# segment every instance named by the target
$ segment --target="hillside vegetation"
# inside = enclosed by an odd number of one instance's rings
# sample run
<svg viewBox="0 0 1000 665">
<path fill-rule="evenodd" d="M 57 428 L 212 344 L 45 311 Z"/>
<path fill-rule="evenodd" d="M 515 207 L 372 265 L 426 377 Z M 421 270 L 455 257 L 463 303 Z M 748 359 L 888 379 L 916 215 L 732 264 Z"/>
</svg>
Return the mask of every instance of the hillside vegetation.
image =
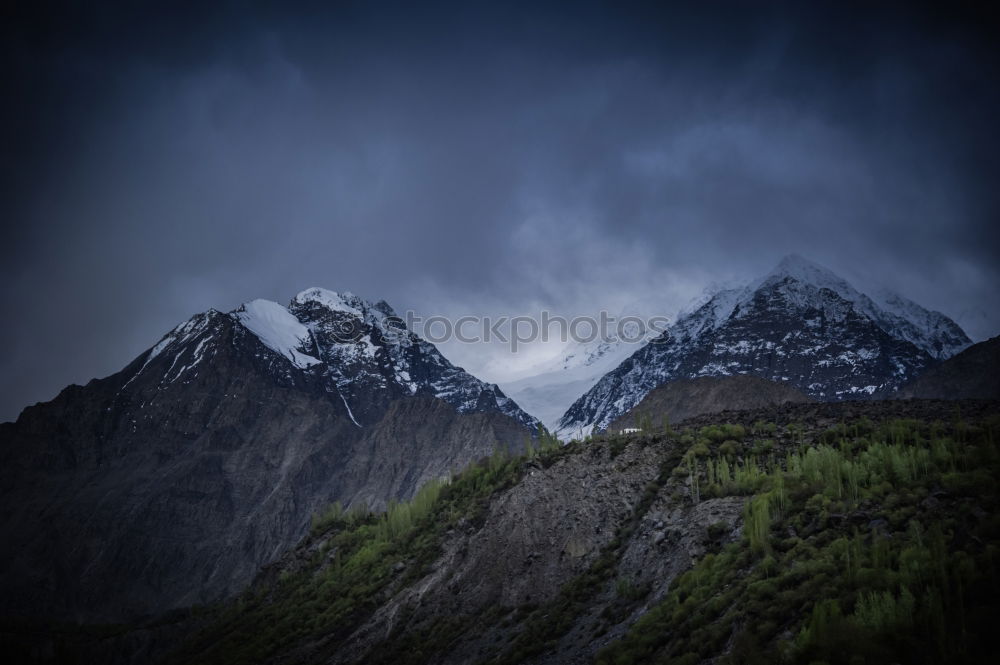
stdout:
<svg viewBox="0 0 1000 665">
<path fill-rule="evenodd" d="M 315 520 L 312 534 L 297 550 L 269 569 L 238 601 L 200 612 L 197 631 L 171 656 L 174 662 L 208 663 L 297 662 L 446 663 L 594 662 L 603 663 L 986 663 L 998 611 L 1000 509 L 1000 411 L 995 403 L 908 402 L 859 405 L 791 405 L 765 412 L 728 413 L 715 421 L 698 420 L 683 429 L 604 437 L 563 446 L 545 438 L 541 449 L 513 458 L 498 453 L 448 480 L 427 485 L 414 500 L 377 515 L 332 508 Z M 574 524 L 566 536 L 535 507 L 575 485 L 590 485 L 581 511 L 615 506 L 607 534 L 591 535 L 601 524 Z M 513 556 L 516 532 L 501 527 L 515 519 L 541 535 L 523 559 Z M 611 475 L 619 485 L 595 486 L 590 479 Z"/>
</svg>

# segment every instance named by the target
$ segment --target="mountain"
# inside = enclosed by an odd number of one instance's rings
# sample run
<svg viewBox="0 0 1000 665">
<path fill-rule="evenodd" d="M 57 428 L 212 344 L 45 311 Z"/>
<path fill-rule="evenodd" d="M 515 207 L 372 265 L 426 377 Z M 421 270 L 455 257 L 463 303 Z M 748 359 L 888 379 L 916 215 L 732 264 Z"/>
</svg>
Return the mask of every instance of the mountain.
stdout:
<svg viewBox="0 0 1000 665">
<path fill-rule="evenodd" d="M 227 313 L 211 310 L 182 323 L 116 375 L 63 390 L 53 401 L 26 408 L 16 422 L 0 425 L 0 498 L 9 509 L 0 514 L 0 614 L 108 621 L 215 600 L 244 588 L 263 564 L 271 561 L 306 534 L 312 516 L 334 501 L 379 508 L 391 500 L 409 498 L 424 483 L 491 454 L 496 447 L 520 448 L 536 422 L 494 385 L 484 383 L 447 361 L 436 348 L 407 330 L 384 301 L 373 305 L 352 295 L 312 288 L 297 295 L 288 307 L 258 299 Z"/>
<path fill-rule="evenodd" d="M 901 388 L 897 396 L 901 399 L 921 398 L 926 399 L 1000 399 L 1000 335 L 986 341 L 972 345 L 960 353 L 923 373 L 914 380 Z"/>
<path fill-rule="evenodd" d="M 599 436 L 515 458 L 493 459 L 466 470 L 410 505 L 361 519 L 338 515 L 317 526 L 299 546 L 268 567 L 239 600 L 205 611 L 196 629 L 177 641 L 167 663 L 295 664 L 304 663 L 561 665 L 568 663 L 991 663 L 997 609 L 995 548 L 1000 544 L 1000 460 L 995 454 L 998 402 L 857 401 L 781 405 L 757 410 L 694 418 L 671 433 Z"/>
<path fill-rule="evenodd" d="M 831 271 L 795 255 L 786 256 L 769 274 L 745 287 L 721 291 L 622 362 L 575 402 L 559 421 L 558 431 L 572 437 L 605 427 L 635 405 L 656 386 L 680 378 L 748 374 L 786 383 L 819 401 L 865 398 L 890 394 L 929 367 L 972 343 L 959 327 L 940 313 L 930 312 L 901 297 L 880 296 L 880 305 Z"/>
<path fill-rule="evenodd" d="M 510 416 L 526 427 L 534 427 L 536 422 L 494 384 L 486 384 L 448 361 L 435 347 L 408 330 L 403 322 L 384 301 L 372 305 L 349 293 L 341 294 L 314 287 L 301 293 L 292 300 L 288 311 L 306 329 L 301 348 L 318 360 L 313 371 L 321 376 L 329 391 L 340 393 L 354 418 L 361 424 L 371 421 L 370 414 L 380 415 L 388 401 L 407 395 L 431 395 L 450 403 L 459 413 L 498 412 Z"/>
<path fill-rule="evenodd" d="M 746 375 L 718 377 L 700 377 L 692 379 L 680 379 L 666 383 L 651 391 L 634 407 L 611 423 L 607 430 L 614 432 L 637 427 L 637 422 L 643 421 L 655 427 L 662 425 L 664 417 L 672 425 L 696 416 L 721 412 L 756 409 L 788 403 L 803 403 L 811 400 L 799 391 L 784 384 Z"/>
</svg>

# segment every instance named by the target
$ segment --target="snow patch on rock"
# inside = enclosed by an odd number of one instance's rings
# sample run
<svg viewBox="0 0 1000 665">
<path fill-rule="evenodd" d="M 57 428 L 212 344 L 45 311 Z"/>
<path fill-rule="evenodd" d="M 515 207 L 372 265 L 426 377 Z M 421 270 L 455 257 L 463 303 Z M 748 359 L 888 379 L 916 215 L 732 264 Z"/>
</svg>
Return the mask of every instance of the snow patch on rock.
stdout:
<svg viewBox="0 0 1000 665">
<path fill-rule="evenodd" d="M 284 307 L 272 301 L 257 299 L 244 304 L 234 313 L 235 317 L 266 346 L 287 358 L 298 368 L 305 369 L 322 362 L 301 350 L 310 338 L 309 329 Z"/>
</svg>

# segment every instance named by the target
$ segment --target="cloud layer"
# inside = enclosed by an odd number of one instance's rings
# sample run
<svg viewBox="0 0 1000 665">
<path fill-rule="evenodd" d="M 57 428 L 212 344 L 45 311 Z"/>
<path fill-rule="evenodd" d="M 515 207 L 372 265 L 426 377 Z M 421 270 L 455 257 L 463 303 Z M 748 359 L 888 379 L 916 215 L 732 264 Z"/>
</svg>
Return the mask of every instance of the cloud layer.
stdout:
<svg viewBox="0 0 1000 665">
<path fill-rule="evenodd" d="M 957 318 L 976 339 L 1000 332 L 997 164 L 997 57 L 985 16 L 916 14 L 843 3 L 823 10 L 808 2 L 756 11 L 742 3 L 683 13 L 630 4 L 510 8 L 366 2 L 296 10 L 237 3 L 204 13 L 103 8 L 15 15 L 5 26 L 4 197 L 0 418 L 12 418 L 27 403 L 50 398 L 64 385 L 116 371 L 180 320 L 209 307 L 225 309 L 259 296 L 284 302 L 301 289 L 319 284 L 428 314 L 530 314 L 544 307 L 567 315 L 619 309 L 632 301 L 655 302 L 670 314 L 710 283 L 757 275 L 791 251 L 824 263 L 864 286 L 878 283 Z M 506 364 L 498 349 L 445 348 L 473 372 Z"/>
</svg>

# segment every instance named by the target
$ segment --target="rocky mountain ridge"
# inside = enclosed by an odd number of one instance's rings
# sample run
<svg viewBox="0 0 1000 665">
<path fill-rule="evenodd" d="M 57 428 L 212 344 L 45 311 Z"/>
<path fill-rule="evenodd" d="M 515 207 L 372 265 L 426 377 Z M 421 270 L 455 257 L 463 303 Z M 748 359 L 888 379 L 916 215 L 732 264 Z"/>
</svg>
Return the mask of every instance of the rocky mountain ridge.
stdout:
<svg viewBox="0 0 1000 665">
<path fill-rule="evenodd" d="M 434 346 L 407 329 L 404 323 L 384 300 L 373 304 L 348 292 L 342 293 L 311 287 L 295 296 L 288 307 L 266 300 L 253 300 L 226 314 L 211 310 L 179 325 L 149 351 L 136 375 L 142 373 L 148 363 L 162 353 L 173 354 L 171 383 L 197 367 L 206 352 L 212 355 L 211 336 L 201 335 L 209 318 L 228 315 L 272 351 L 288 360 L 290 367 L 274 365 L 273 370 L 292 380 L 319 381 L 327 392 L 339 395 L 351 415 L 361 427 L 369 413 L 377 416 L 388 402 L 403 396 L 421 394 L 437 397 L 453 405 L 459 413 L 501 412 L 529 427 L 534 427 L 536 422 L 494 384 L 485 383 L 450 363 Z"/>
<path fill-rule="evenodd" d="M 244 588 L 260 566 L 280 556 L 306 533 L 312 516 L 335 500 L 378 508 L 393 500 L 409 498 L 421 485 L 502 448 L 521 449 L 535 422 L 497 389 L 453 366 L 432 346 L 394 323 L 388 304 L 372 305 L 349 295 L 311 288 L 295 298 L 289 307 L 255 300 L 228 314 L 211 310 L 182 323 L 120 372 L 84 386 L 70 386 L 50 402 L 26 408 L 16 422 L 0 424 L 0 501 L 14 509 L 0 515 L 1 616 L 39 616 L 84 621 L 114 621 L 215 600 Z"/>
</svg>

